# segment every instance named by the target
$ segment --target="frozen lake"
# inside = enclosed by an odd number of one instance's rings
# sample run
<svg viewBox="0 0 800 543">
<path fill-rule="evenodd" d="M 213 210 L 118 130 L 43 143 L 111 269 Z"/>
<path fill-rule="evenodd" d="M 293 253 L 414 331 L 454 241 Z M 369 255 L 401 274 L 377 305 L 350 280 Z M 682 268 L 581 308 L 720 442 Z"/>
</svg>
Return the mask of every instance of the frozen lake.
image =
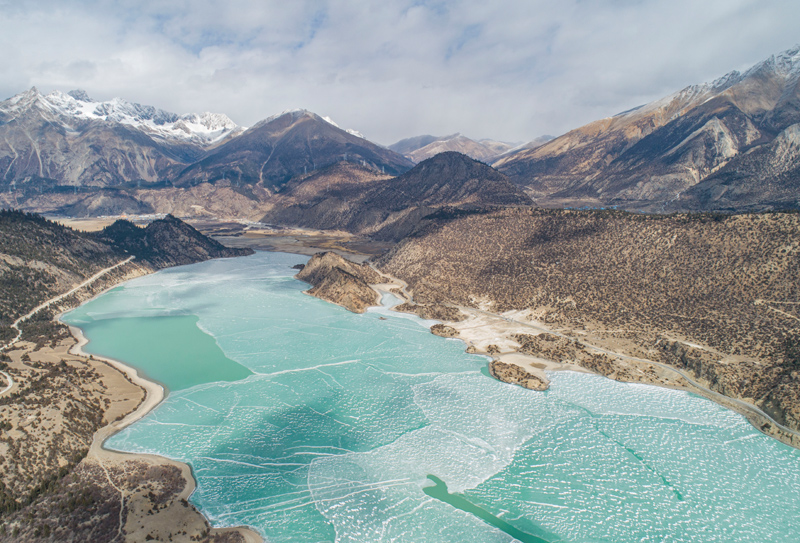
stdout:
<svg viewBox="0 0 800 543">
<path fill-rule="evenodd" d="M 485 358 L 465 354 L 463 343 L 433 336 L 419 319 L 378 309 L 359 316 L 301 293 L 309 286 L 293 279 L 292 265 L 307 261 L 305 256 L 262 252 L 250 257 L 214 261 L 167 270 L 129 282 L 65 315 L 64 321 L 82 328 L 90 342 L 84 350 L 124 361 L 169 387 L 168 397 L 152 413 L 106 442 L 107 448 L 158 454 L 191 464 L 199 485 L 191 499 L 217 526 L 250 525 L 270 542 L 329 541 L 487 542 L 508 541 L 711 542 L 800 541 L 800 452 L 759 433 L 740 416 L 695 395 L 568 372 L 552 374 L 550 391 L 532 392 L 488 378 Z M 447 491 L 433 491 L 438 480 Z"/>
</svg>

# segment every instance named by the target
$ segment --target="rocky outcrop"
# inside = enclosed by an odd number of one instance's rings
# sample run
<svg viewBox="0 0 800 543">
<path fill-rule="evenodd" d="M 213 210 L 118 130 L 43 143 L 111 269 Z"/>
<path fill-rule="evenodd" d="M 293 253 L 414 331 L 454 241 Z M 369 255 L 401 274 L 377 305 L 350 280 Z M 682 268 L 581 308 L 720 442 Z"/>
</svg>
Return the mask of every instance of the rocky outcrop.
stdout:
<svg viewBox="0 0 800 543">
<path fill-rule="evenodd" d="M 442 324 L 436 324 L 430 327 L 431 333 L 438 336 L 448 338 L 454 338 L 459 336 L 459 332 L 453 327 Z"/>
<path fill-rule="evenodd" d="M 379 295 L 368 283 L 382 283 L 381 276 L 365 264 L 355 264 L 332 252 L 315 254 L 301 271 L 295 277 L 314 286 L 306 292 L 311 295 L 336 304 L 356 313 L 362 313 L 369 307 L 379 304 Z"/>
<path fill-rule="evenodd" d="M 489 366 L 489 370 L 492 376 L 501 381 L 511 384 L 515 384 L 531 390 L 543 391 L 549 389 L 549 381 L 542 371 L 535 374 L 517 365 L 505 363 L 494 359 Z"/>
</svg>

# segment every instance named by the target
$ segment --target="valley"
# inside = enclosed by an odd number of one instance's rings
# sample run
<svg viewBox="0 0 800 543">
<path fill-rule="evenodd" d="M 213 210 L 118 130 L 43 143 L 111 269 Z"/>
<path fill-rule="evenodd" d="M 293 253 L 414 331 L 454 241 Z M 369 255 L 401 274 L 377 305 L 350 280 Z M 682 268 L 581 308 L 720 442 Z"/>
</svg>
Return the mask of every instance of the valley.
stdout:
<svg viewBox="0 0 800 543">
<path fill-rule="evenodd" d="M 745 460 L 751 452 L 790 474 L 800 438 L 800 46 L 752 66 L 564 133 L 521 142 L 423 135 L 382 146 L 311 111 L 293 108 L 243 128 L 221 113 L 177 114 L 123 100 L 95 101 L 82 91 L 40 93 L 35 87 L 0 103 L 0 281 L 0 539 L 11 541 L 152 541 L 256 542 L 267 536 L 328 540 L 341 533 L 380 540 L 477 533 L 501 541 L 490 525 L 535 541 L 582 537 L 608 515 L 619 540 L 636 540 L 654 516 L 667 533 L 677 517 L 693 517 L 682 542 L 716 526 L 742 528 L 739 512 L 704 500 L 716 494 L 715 462 L 729 462 L 721 481 L 747 480 L 758 501 L 770 502 L 775 473 L 754 477 Z M 623 508 L 605 510 L 623 491 L 637 497 Z M 599 452 L 599 464 L 582 464 L 586 446 Z M 145 361 L 130 366 L 115 361 L 116 351 Z M 234 478 L 252 502 L 240 499 L 226 478 Z M 595 476 L 596 488 L 575 477 L 585 470 Z M 777 525 L 767 512 L 751 513 L 767 526 Z M 691 515 L 702 508 L 714 511 L 712 521 Z M 375 503 L 403 513 L 383 517 Z M 491 509 L 510 495 L 509 512 Z M 793 527 L 778 526 L 773 533 L 791 537 Z M 636 505 L 653 502 L 668 516 Z M 523 487 L 543 500 L 531 506 Z M 451 505 L 478 518 L 452 515 Z M 420 514 L 428 524 L 402 521 Z M 253 481 L 267 481 L 264 495 Z M 700 450 L 708 456 L 683 461 Z"/>
</svg>

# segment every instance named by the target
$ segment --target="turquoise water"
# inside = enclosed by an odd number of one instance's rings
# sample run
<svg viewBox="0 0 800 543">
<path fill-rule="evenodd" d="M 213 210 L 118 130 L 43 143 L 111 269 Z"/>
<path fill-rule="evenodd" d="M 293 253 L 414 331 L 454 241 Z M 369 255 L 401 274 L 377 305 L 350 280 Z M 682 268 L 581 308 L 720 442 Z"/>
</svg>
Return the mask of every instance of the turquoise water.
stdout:
<svg viewBox="0 0 800 543">
<path fill-rule="evenodd" d="M 485 359 L 464 354 L 462 343 L 432 336 L 418 319 L 378 309 L 359 316 L 301 293 L 308 286 L 293 280 L 291 266 L 307 258 L 277 253 L 260 253 L 250 257 L 215 261 L 168 270 L 130 282 L 68 314 L 64 320 L 84 328 L 91 351 L 138 365 L 170 389 L 167 399 L 145 418 L 108 440 L 108 448 L 159 454 L 190 463 L 199 484 L 191 499 L 218 526 L 249 524 L 271 541 L 459 541 L 513 541 L 512 533 L 523 540 L 636 542 L 643 541 L 800 541 L 800 453 L 755 431 L 743 418 L 708 401 L 682 392 L 621 383 L 594 376 L 567 372 L 552 374 L 551 390 L 540 393 L 501 383 L 484 375 Z M 171 342 L 170 356 L 157 354 Z"/>
<path fill-rule="evenodd" d="M 86 319 L 82 322 L 75 320 L 70 323 L 80 325 L 86 335 L 92 339 L 84 350 L 89 353 L 124 360 L 139 370 L 144 376 L 168 385 L 169 389 L 175 391 L 214 381 L 237 381 L 253 374 L 246 367 L 227 358 L 213 338 L 198 327 L 198 317 L 191 315 L 164 315 L 160 316 Z M 113 296 L 122 290 L 117 290 L 107 297 L 97 302 L 97 307 L 115 302 Z"/>
</svg>

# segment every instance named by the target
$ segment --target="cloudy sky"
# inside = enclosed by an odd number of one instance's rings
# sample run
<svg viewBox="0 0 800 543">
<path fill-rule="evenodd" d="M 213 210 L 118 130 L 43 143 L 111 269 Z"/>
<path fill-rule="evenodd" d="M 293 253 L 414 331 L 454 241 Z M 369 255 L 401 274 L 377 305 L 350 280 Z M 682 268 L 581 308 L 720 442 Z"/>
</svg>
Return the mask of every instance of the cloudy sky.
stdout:
<svg viewBox="0 0 800 543">
<path fill-rule="evenodd" d="M 116 96 L 179 113 L 206 111 L 224 112 L 239 124 L 248 125 L 283 110 L 302 107 L 333 118 L 341 127 L 359 129 L 366 137 L 383 144 L 419 134 L 442 135 L 457 132 L 473 137 L 525 142 L 543 134 L 556 134 L 663 96 L 691 84 L 713 79 L 735 69 L 742 70 L 765 58 L 800 43 L 800 3 L 796 0 L 412 0 L 228 0 L 12 1 L 0 0 L 0 100 L 37 85 L 40 91 L 84 89 L 95 99 L 106 100 Z"/>
</svg>

